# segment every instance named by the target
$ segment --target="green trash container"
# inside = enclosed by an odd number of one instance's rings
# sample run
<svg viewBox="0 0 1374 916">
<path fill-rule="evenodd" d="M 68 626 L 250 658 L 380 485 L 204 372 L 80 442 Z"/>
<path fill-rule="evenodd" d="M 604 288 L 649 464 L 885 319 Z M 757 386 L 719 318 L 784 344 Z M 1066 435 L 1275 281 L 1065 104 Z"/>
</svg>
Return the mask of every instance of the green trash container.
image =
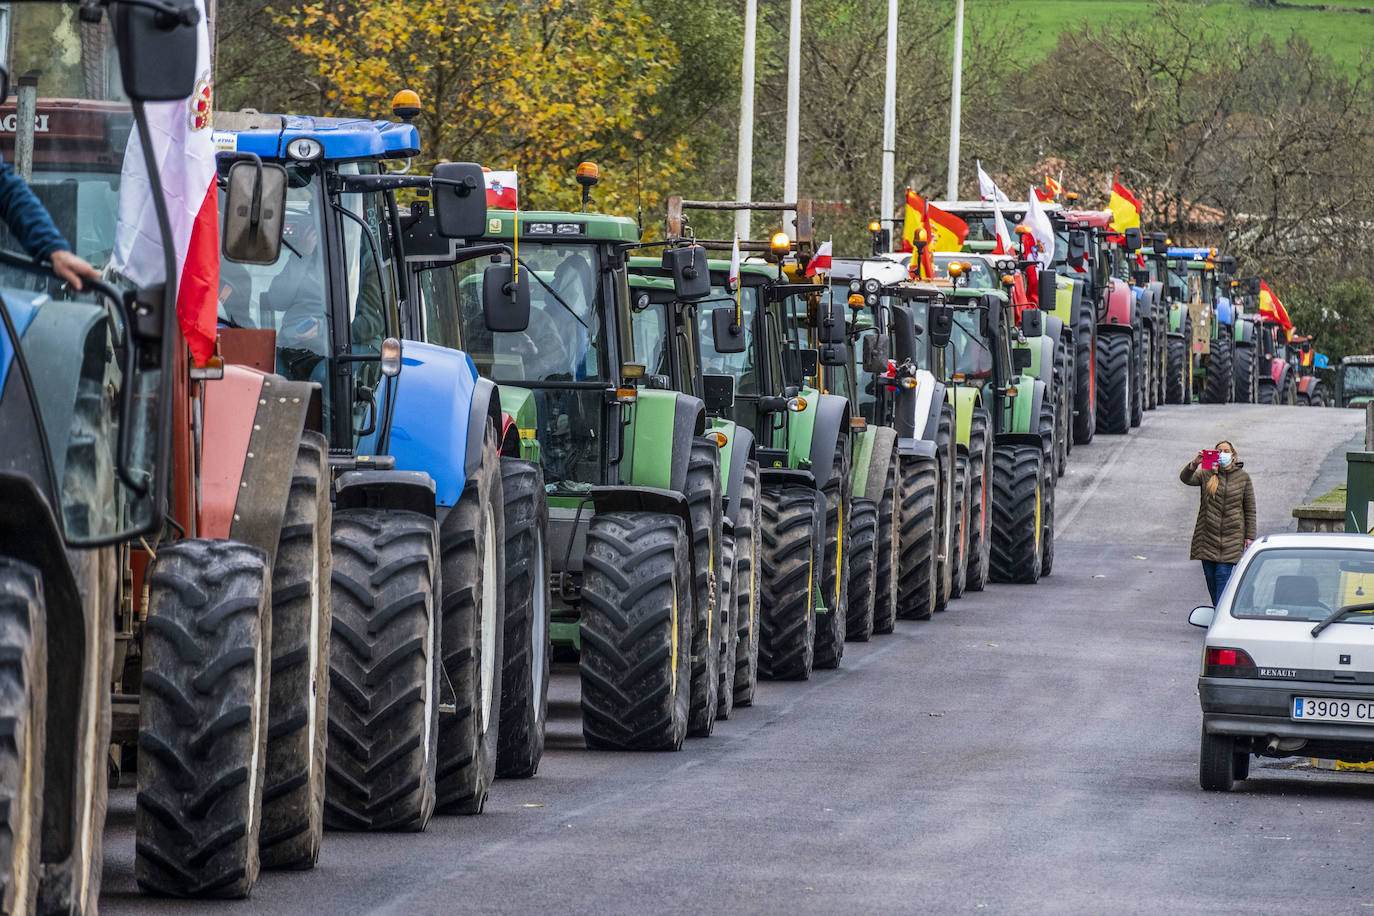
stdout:
<svg viewBox="0 0 1374 916">
<path fill-rule="evenodd" d="M 1350 533 L 1371 533 L 1370 508 L 1374 498 L 1374 452 L 1347 452 L 1347 485 L 1345 515 L 1345 532 Z"/>
</svg>

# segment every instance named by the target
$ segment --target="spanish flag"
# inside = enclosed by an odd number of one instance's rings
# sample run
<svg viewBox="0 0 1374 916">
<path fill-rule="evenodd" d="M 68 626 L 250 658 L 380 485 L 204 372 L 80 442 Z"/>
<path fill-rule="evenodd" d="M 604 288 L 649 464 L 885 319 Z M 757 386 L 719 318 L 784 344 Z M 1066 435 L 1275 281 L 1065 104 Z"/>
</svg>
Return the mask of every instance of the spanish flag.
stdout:
<svg viewBox="0 0 1374 916">
<path fill-rule="evenodd" d="M 1132 192 L 1125 188 L 1114 177 L 1108 208 L 1114 213 L 1110 228 L 1117 232 L 1122 232 L 1128 228 L 1139 228 L 1142 205 Z"/>
<path fill-rule="evenodd" d="M 914 227 L 924 223 L 932 243 L 932 250 L 956 252 L 961 250 L 968 233 L 968 226 L 963 220 L 932 205 L 908 188 L 907 195 L 907 207 L 903 235 L 904 242 L 911 243 L 914 236 Z M 913 220 L 913 213 L 919 218 Z"/>
<path fill-rule="evenodd" d="M 1055 199 L 1063 193 L 1063 189 L 1061 183 L 1048 174 L 1045 174 L 1045 188 L 1051 199 Z"/>
<path fill-rule="evenodd" d="M 934 279 L 932 245 L 927 243 L 917 247 L 918 236 L 925 243 L 934 237 L 927 220 L 926 212 L 928 205 L 921 197 L 908 188 L 906 192 L 906 197 L 901 247 L 901 251 L 913 253 L 909 270 L 910 277 L 922 279 Z"/>
<path fill-rule="evenodd" d="M 1284 328 L 1286 335 L 1291 335 L 1293 324 L 1284 306 L 1275 293 L 1268 287 L 1266 282 L 1261 281 L 1261 290 L 1259 296 L 1259 311 L 1261 315 L 1274 321 Z"/>
</svg>

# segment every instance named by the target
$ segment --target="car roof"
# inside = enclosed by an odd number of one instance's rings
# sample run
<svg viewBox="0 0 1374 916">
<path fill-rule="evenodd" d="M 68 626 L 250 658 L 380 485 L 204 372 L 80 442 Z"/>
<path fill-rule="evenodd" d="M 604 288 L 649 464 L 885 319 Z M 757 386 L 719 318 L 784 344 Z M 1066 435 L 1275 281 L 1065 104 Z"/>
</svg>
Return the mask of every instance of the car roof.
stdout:
<svg viewBox="0 0 1374 916">
<path fill-rule="evenodd" d="M 1336 548 L 1374 550 L 1374 536 L 1354 533 L 1310 532 L 1284 533 L 1264 535 L 1255 542 L 1257 550 L 1284 548 Z"/>
</svg>

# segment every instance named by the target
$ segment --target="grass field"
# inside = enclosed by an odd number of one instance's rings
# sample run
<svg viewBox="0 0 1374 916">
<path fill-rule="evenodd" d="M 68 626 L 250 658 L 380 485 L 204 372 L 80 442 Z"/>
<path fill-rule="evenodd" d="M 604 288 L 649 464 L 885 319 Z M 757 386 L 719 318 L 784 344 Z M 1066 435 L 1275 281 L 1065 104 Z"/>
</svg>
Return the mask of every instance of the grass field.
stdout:
<svg viewBox="0 0 1374 916">
<path fill-rule="evenodd" d="M 1330 56 L 1344 67 L 1353 70 L 1374 47 L 1374 0 L 1295 0 L 1296 5 L 1310 6 L 1327 5 L 1371 10 L 1371 13 L 1327 11 L 1322 9 L 1258 8 L 1243 0 L 1202 0 L 1196 3 L 1196 15 L 1207 21 L 1241 26 L 1248 24 L 1282 42 L 1295 33 L 1304 37 L 1317 50 Z M 985 5 L 976 0 L 967 0 L 968 28 L 977 28 L 980 16 L 1012 17 L 1025 27 L 1027 56 L 1043 56 L 1056 44 L 1058 35 L 1067 29 L 1094 28 L 1126 18 L 1148 16 L 1155 7 L 1147 0 L 1014 0 L 1008 3 Z"/>
</svg>

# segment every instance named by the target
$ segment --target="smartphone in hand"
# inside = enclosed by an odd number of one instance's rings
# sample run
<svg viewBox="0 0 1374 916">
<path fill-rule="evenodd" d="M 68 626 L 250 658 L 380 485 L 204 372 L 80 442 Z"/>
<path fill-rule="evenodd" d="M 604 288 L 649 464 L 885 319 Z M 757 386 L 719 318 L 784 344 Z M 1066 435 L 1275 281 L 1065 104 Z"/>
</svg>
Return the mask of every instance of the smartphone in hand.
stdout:
<svg viewBox="0 0 1374 916">
<path fill-rule="evenodd" d="M 1216 469 L 1219 452 L 1213 449 L 1202 449 L 1202 460 L 1200 466 L 1203 469 Z"/>
</svg>

